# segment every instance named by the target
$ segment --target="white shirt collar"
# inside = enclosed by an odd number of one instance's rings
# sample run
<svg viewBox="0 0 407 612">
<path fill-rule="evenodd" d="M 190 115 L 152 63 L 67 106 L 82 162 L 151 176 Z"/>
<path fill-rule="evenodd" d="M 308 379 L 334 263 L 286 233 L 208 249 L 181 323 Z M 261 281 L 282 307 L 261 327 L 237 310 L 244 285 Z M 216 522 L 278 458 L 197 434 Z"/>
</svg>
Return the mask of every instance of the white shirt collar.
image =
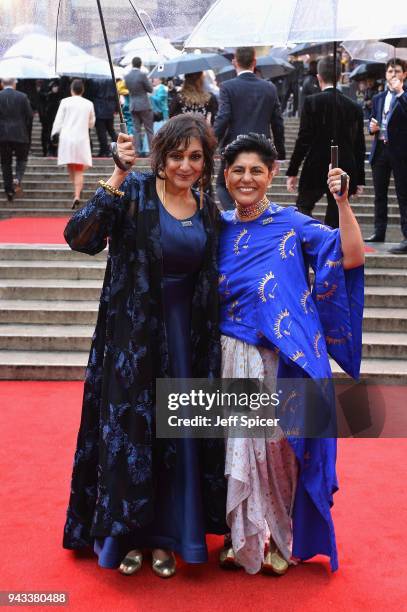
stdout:
<svg viewBox="0 0 407 612">
<path fill-rule="evenodd" d="M 254 71 L 253 70 L 245 69 L 247 70 L 243 70 L 237 73 L 237 76 L 239 76 L 246 73 L 254 74 Z"/>
</svg>

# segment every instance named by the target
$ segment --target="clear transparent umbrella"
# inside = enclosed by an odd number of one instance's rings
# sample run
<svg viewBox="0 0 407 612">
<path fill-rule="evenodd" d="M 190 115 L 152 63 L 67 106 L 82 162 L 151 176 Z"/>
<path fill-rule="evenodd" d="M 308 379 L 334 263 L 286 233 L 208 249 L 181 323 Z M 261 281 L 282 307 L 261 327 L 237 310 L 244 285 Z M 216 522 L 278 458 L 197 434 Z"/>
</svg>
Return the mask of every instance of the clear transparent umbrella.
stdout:
<svg viewBox="0 0 407 612">
<path fill-rule="evenodd" d="M 0 61 L 0 79 L 5 78 L 30 79 L 50 79 L 56 76 L 52 67 L 30 58 L 19 57 L 17 58 L 6 58 Z"/>
<path fill-rule="evenodd" d="M 4 55 L 5 58 L 18 57 L 24 57 L 38 60 L 53 67 L 55 60 L 55 53 L 56 41 L 54 37 L 42 34 L 29 34 L 13 45 L 8 49 Z M 86 55 L 85 51 L 75 44 L 61 40 L 58 43 L 58 57 L 73 57 Z"/>
<path fill-rule="evenodd" d="M 225 47 L 248 46 L 285 45 L 290 42 L 299 43 L 374 39 L 407 35 L 407 12 L 405 8 L 405 0 L 393 0 L 388 10 L 384 10 L 382 0 L 283 0 L 254 0 L 250 3 L 245 0 L 217 0 L 195 28 L 185 43 L 185 47 L 206 48 L 220 46 Z"/>
<path fill-rule="evenodd" d="M 111 76 L 110 67 L 108 61 L 88 54 L 74 57 L 63 56 L 58 62 L 57 71 L 59 75 L 89 79 L 92 78 L 110 78 Z"/>
<path fill-rule="evenodd" d="M 384 42 L 374 41 L 345 41 L 341 44 L 353 60 L 361 60 L 367 62 L 385 63 L 395 57 L 402 59 L 407 60 L 407 48 L 397 48 Z"/>
</svg>

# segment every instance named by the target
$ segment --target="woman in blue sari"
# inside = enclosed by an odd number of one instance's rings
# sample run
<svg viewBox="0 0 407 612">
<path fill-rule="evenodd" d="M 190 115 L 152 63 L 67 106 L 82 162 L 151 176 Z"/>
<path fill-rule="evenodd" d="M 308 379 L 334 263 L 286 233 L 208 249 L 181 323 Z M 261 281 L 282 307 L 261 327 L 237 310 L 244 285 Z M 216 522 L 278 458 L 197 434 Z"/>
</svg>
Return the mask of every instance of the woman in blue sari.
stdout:
<svg viewBox="0 0 407 612">
<path fill-rule="evenodd" d="M 236 204 L 235 210 L 223 212 L 219 254 L 219 289 L 221 302 L 222 378 L 257 378 L 275 388 L 277 378 L 310 378 L 316 381 L 332 377 L 328 356 L 332 357 L 350 376 L 358 378 L 361 358 L 361 332 L 363 308 L 363 275 L 364 253 L 362 236 L 348 200 L 348 191 L 340 195 L 341 169 L 331 169 L 328 174 L 329 187 L 338 204 L 340 225 L 336 231 L 300 213 L 294 207 L 282 207 L 267 200 L 266 193 L 275 173 L 277 154 L 271 141 L 264 136 L 249 134 L 236 138 L 224 151 L 226 185 Z M 332 571 L 338 567 L 334 528 L 330 510 L 338 486 L 335 472 L 336 438 L 289 436 L 278 427 L 270 438 L 245 438 L 229 437 L 226 444 L 227 522 L 232 533 L 220 555 L 221 566 L 242 566 L 251 574 L 262 569 L 267 573 L 285 574 L 290 564 L 321 554 L 329 556 Z M 308 273 L 310 265 L 316 278 L 311 290 Z"/>
</svg>

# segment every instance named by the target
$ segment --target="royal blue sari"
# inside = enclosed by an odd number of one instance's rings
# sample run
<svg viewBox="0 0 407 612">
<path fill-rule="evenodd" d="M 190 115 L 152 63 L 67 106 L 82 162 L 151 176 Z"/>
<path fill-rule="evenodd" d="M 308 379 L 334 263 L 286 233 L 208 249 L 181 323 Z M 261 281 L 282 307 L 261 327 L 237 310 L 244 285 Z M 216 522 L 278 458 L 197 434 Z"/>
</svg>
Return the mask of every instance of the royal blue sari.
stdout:
<svg viewBox="0 0 407 612">
<path fill-rule="evenodd" d="M 333 230 L 302 214 L 292 207 L 283 208 L 271 202 L 269 208 L 256 220 L 249 222 L 237 221 L 233 210 L 223 213 L 219 255 L 219 289 L 221 301 L 221 333 L 252 344 L 272 348 L 279 353 L 279 378 L 300 378 L 327 379 L 332 378 L 329 356 L 333 358 L 346 373 L 355 378 L 359 376 L 360 367 L 364 285 L 363 280 L 363 266 L 349 270 L 343 270 L 340 230 Z M 333 494 L 338 488 L 335 468 L 336 458 L 336 438 L 304 438 L 287 436 L 300 467 L 293 514 L 293 556 L 305 560 L 319 553 L 329 556 L 332 570 L 337 570 L 338 562 L 334 528 L 331 513 Z M 312 290 L 309 281 L 309 266 L 315 271 Z"/>
</svg>

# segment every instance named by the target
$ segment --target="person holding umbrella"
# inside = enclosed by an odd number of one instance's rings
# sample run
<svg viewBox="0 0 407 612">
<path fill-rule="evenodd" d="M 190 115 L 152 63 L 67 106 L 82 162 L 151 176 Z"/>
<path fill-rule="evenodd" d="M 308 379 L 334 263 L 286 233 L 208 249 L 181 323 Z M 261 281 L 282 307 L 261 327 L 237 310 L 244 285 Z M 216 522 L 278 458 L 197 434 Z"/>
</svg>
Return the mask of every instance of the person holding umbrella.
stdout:
<svg viewBox="0 0 407 612">
<path fill-rule="evenodd" d="M 375 137 L 370 155 L 375 193 L 375 232 L 365 240 L 369 242 L 384 242 L 387 225 L 387 195 L 391 174 L 393 173 L 400 212 L 401 228 L 404 238 L 400 244 L 390 249 L 393 254 L 407 254 L 407 97 L 407 93 L 404 89 L 404 81 L 407 77 L 406 63 L 402 60 L 396 59 L 388 62 L 386 66 L 386 75 L 387 87 L 385 91 L 374 96 L 372 102 L 372 113 L 369 126 L 369 130 Z"/>
<path fill-rule="evenodd" d="M 269 393 L 281 389 L 282 379 L 288 379 L 289 389 L 298 392 L 311 386 L 296 387 L 296 380 L 304 379 L 324 387 L 332 376 L 328 354 L 351 376 L 358 379 L 362 344 L 364 244 L 359 227 L 348 200 L 349 177 L 339 168 L 327 170 L 327 183 L 339 213 L 339 230 L 333 230 L 300 213 L 293 207 L 282 207 L 268 200 L 266 194 L 276 172 L 277 152 L 271 140 L 262 135 L 250 133 L 236 137 L 224 150 L 225 182 L 235 205 L 234 210 L 223 212 L 219 245 L 219 262 L 220 322 L 222 350 L 222 377 L 227 379 L 244 378 L 264 381 Z M 227 522 L 232 534 L 220 556 L 221 566 L 241 565 L 251 574 L 261 571 L 282 575 L 296 559 L 308 559 L 317 554 L 328 554 L 333 572 L 338 566 L 334 529 L 330 510 L 338 485 L 335 472 L 336 448 L 336 428 L 335 401 L 332 395 L 323 407 L 305 392 L 306 421 L 315 423 L 323 413 L 334 424 L 327 434 L 325 423 L 317 435 L 303 436 L 304 429 L 294 433 L 300 422 L 298 418 L 284 427 L 284 416 L 296 410 L 281 405 L 279 426 L 262 430 L 263 437 L 252 437 L 245 431 L 238 436 L 230 435 L 226 442 Z M 315 271 L 314 289 L 310 291 L 308 273 L 309 265 Z M 347 179 L 345 190 L 341 193 L 341 177 Z M 266 557 L 264 551 L 268 532 L 270 536 Z"/>
<path fill-rule="evenodd" d="M 127 171 L 116 166 L 111 177 L 104 181 L 85 207 L 73 215 L 65 230 L 65 238 L 72 249 L 91 255 L 103 251 L 109 241 L 109 253 L 98 318 L 86 374 L 82 417 L 74 463 L 71 492 L 64 534 L 64 547 L 70 549 L 93 546 L 102 567 L 118 568 L 125 575 L 134 574 L 141 568 L 144 548 L 152 550 L 152 569 L 159 577 L 168 578 L 176 573 L 175 551 L 189 563 L 201 563 L 207 560 L 205 532 L 223 534 L 227 531 L 225 517 L 224 440 L 157 439 L 155 435 L 155 391 L 157 378 L 217 378 L 220 372 L 220 341 L 218 320 L 217 273 L 217 208 L 203 193 L 211 179 L 216 138 L 206 120 L 198 114 L 184 114 L 169 119 L 154 137 L 151 157 L 152 173 L 129 172 L 136 159 L 132 136 L 119 133 L 117 144 L 120 160 L 130 165 Z M 199 181 L 200 193 L 191 189 Z"/>
</svg>

